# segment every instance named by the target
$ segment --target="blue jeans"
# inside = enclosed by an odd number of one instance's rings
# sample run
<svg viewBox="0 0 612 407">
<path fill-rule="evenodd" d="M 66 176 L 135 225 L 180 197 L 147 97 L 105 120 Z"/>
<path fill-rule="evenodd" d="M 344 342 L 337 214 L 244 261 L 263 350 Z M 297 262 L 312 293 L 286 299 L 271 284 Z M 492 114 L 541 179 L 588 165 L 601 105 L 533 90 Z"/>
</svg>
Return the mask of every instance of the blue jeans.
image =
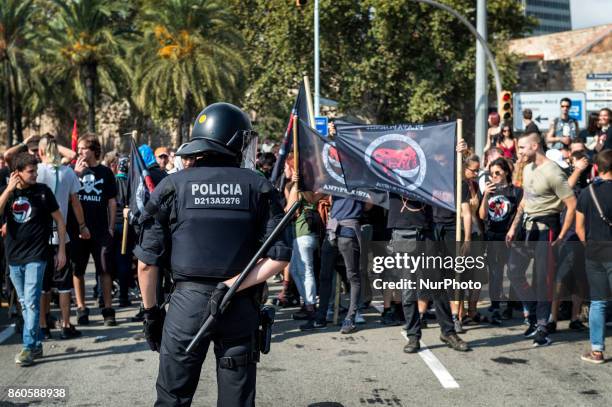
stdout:
<svg viewBox="0 0 612 407">
<path fill-rule="evenodd" d="M 22 310 L 24 323 L 23 332 L 23 347 L 30 350 L 42 346 L 39 323 L 40 315 L 40 300 L 44 273 L 46 266 L 46 261 L 39 261 L 18 265 L 9 265 L 10 275 L 11 280 L 16 290 Z"/>
<path fill-rule="evenodd" d="M 599 351 L 603 352 L 605 348 L 606 310 L 608 301 L 612 290 L 612 262 L 602 262 L 586 259 L 586 272 L 590 287 L 591 301 L 589 316 L 589 326 L 591 346 L 593 351 Z"/>
<path fill-rule="evenodd" d="M 306 305 L 314 305 L 316 302 L 316 285 L 314 271 L 314 253 L 318 246 L 318 240 L 315 234 L 310 234 L 295 238 L 293 244 L 293 249 L 291 261 L 290 271 L 298 290 Z"/>
</svg>

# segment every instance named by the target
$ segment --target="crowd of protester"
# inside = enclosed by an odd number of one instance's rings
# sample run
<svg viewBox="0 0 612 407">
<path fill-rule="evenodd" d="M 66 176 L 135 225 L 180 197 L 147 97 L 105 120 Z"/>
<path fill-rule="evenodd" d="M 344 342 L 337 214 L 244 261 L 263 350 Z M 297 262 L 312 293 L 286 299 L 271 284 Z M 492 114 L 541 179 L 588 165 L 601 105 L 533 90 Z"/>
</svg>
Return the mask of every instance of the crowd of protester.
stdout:
<svg viewBox="0 0 612 407">
<path fill-rule="evenodd" d="M 360 201 L 300 190 L 300 174 L 295 172 L 292 154 L 286 157 L 281 190 L 287 209 L 298 201 L 302 204 L 290 229 L 294 255 L 284 273 L 276 278 L 282 285 L 274 300 L 281 307 L 300 307 L 291 317 L 304 321 L 300 328 L 304 332 L 326 328 L 336 315 L 342 315 L 341 333 L 350 334 L 363 324 L 404 325 L 408 339 L 404 352 L 418 352 L 421 332 L 435 317 L 441 329 L 441 340 L 457 351 L 469 351 L 469 344 L 460 337 L 466 325 L 483 324 L 502 326 L 517 313 L 526 325 L 525 337 L 533 338 L 534 346 L 549 345 L 560 320 L 569 319 L 570 330 L 583 331 L 589 323 L 591 350 L 581 358 L 592 363 L 603 363 L 606 311 L 612 285 L 612 262 L 604 247 L 612 241 L 612 147 L 611 110 L 605 109 L 590 117 L 587 129 L 581 129 L 569 115 L 570 99 L 561 100 L 561 113 L 547 131 L 539 131 L 528 108 L 523 113 L 525 132 L 515 137 L 511 123 L 502 123 L 497 113 L 490 114 L 485 151 L 481 159 L 461 140 L 456 149 L 463 154 L 461 225 L 464 254 L 476 249 L 469 242 L 485 242 L 487 270 L 472 278 L 488 282 L 489 307 L 481 307 L 481 290 L 421 292 L 413 290 L 381 290 L 382 312 L 377 321 L 364 318 L 374 296 L 367 243 L 388 240 L 390 250 L 400 251 L 406 242 L 439 242 L 442 253 L 453 253 L 456 233 L 455 213 L 390 193 L 388 210 Z M 91 133 L 79 138 L 77 152 L 61 146 L 51 134 L 30 138 L 6 151 L 0 158 L 1 207 L 4 222 L 2 255 L 7 271 L 2 285 L 6 296 L 14 286 L 23 312 L 23 348 L 15 362 L 26 366 L 42 355 L 42 340 L 78 338 L 82 333 L 71 323 L 71 307 L 76 308 L 76 326 L 88 326 L 91 310 L 86 306 L 85 273 L 91 255 L 94 263 L 96 283 L 91 294 L 107 327 L 116 326 L 115 307 L 131 307 L 138 298 L 136 266 L 132 252 L 139 233 L 137 208 L 130 204 L 128 156 L 114 151 L 103 155 L 99 139 Z M 197 157 L 176 155 L 171 147 L 142 145 L 138 149 L 155 184 L 170 173 L 193 167 Z M 526 239 L 519 234 L 524 228 L 538 236 L 528 241 L 555 243 L 558 265 L 551 295 L 547 292 L 546 275 L 534 272 L 534 281 L 528 281 L 525 270 L 532 258 L 536 269 L 548 269 L 552 259 L 544 251 L 551 247 L 536 245 L 524 251 L 512 249 L 511 241 Z M 257 171 L 269 179 L 277 159 L 276 149 L 265 142 L 257 158 Z M 171 270 L 158 273 L 158 300 L 171 290 Z M 349 307 L 335 306 L 336 285 L 344 287 Z M 121 249 L 125 217 L 129 226 L 126 254 Z M 54 296 L 60 312 L 57 319 L 50 312 Z M 131 321 L 143 321 L 142 306 Z"/>
</svg>

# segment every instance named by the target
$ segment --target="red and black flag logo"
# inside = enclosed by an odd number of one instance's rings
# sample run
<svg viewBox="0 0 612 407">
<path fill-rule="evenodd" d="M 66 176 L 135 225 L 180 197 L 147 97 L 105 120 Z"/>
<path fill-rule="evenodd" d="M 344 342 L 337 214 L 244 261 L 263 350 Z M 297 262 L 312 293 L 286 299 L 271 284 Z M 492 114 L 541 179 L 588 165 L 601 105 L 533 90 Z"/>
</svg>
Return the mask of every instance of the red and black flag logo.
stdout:
<svg viewBox="0 0 612 407">
<path fill-rule="evenodd" d="M 390 192 L 433 205 L 455 210 L 454 184 L 455 143 L 456 122 L 450 123 L 427 125 L 359 125 L 345 124 L 337 126 L 336 145 L 348 189 L 367 188 Z"/>
<path fill-rule="evenodd" d="M 303 190 L 326 193 L 333 196 L 346 197 L 389 208 L 388 193 L 365 188 L 356 188 L 352 190 L 347 189 L 338 151 L 334 142 L 324 138 L 315 130 L 309 127 L 303 120 L 299 120 L 299 139 L 298 146 L 299 150 L 300 172 Z"/>
</svg>

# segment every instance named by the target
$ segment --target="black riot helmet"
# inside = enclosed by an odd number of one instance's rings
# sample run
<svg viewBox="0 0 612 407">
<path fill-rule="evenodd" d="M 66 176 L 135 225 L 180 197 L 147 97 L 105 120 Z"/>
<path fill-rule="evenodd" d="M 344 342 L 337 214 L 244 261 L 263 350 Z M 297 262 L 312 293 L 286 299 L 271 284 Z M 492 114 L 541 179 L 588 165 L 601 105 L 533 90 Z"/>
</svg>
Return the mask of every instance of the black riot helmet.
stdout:
<svg viewBox="0 0 612 407">
<path fill-rule="evenodd" d="M 215 103 L 206 107 L 197 117 L 194 124 L 191 135 L 191 141 L 176 155 L 192 155 L 207 152 L 213 152 L 233 157 L 240 157 L 244 148 L 246 147 L 250 140 L 257 136 L 257 133 L 252 130 L 252 126 L 249 118 L 240 108 L 228 103 Z"/>
</svg>

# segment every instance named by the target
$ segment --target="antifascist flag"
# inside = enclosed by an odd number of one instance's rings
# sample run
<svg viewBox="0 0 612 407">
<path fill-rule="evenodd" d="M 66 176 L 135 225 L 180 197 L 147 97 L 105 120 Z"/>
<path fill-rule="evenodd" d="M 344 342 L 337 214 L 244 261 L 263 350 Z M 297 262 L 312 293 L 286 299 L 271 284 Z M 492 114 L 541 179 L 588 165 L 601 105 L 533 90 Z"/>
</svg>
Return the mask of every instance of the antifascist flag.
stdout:
<svg viewBox="0 0 612 407">
<path fill-rule="evenodd" d="M 144 206 L 154 189 L 154 183 L 146 167 L 143 159 L 139 151 L 133 138 L 130 137 L 131 144 L 130 149 L 130 156 L 128 178 L 128 186 L 129 206 L 132 217 L 137 217 L 144 211 Z"/>
<path fill-rule="evenodd" d="M 372 190 L 365 188 L 357 188 L 351 191 L 347 189 L 344 176 L 335 143 L 322 137 L 317 131 L 311 128 L 303 121 L 299 120 L 298 128 L 299 144 L 300 177 L 302 182 L 302 189 L 307 191 L 320 192 L 334 196 L 339 196 L 372 203 L 379 206 L 389 208 L 388 196 L 386 192 Z"/>
<path fill-rule="evenodd" d="M 455 168 L 456 122 L 442 124 L 386 125 L 358 125 L 344 124 L 337 127 L 336 141 L 346 184 L 349 190 L 363 188 L 368 188 L 392 192 L 416 200 L 455 211 Z"/>
<path fill-rule="evenodd" d="M 71 140 L 71 147 L 72 151 L 76 152 L 77 151 L 78 139 L 78 132 L 77 121 L 78 120 L 74 119 L 73 130 L 72 129 Z M 76 163 L 76 157 L 72 162 L 73 164 Z"/>
<path fill-rule="evenodd" d="M 76 152 L 77 150 L 78 132 L 77 121 L 78 120 L 74 119 L 73 130 L 72 129 L 71 140 L 71 149 Z"/>
<path fill-rule="evenodd" d="M 276 162 L 271 175 L 270 181 L 280 189 L 280 180 L 284 178 L 282 175 L 284 170 L 284 166 L 287 155 L 291 152 L 293 145 L 292 129 L 293 117 L 296 115 L 302 120 L 310 124 L 310 118 L 308 110 L 305 85 L 303 81 L 300 85 L 299 90 L 290 115 L 289 121 L 278 155 Z"/>
</svg>

